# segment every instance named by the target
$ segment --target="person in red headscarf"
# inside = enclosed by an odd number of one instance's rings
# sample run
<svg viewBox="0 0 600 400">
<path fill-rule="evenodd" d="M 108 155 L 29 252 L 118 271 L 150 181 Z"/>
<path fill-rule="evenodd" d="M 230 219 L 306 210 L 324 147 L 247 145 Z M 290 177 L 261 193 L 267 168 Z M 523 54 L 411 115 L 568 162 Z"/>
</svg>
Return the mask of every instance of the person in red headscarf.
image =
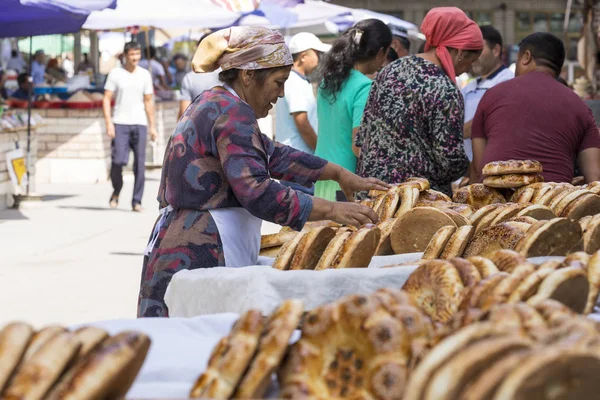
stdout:
<svg viewBox="0 0 600 400">
<path fill-rule="evenodd" d="M 364 177 L 374 176 L 388 183 L 399 183 L 411 177 L 426 177 L 435 189 L 451 195 L 451 183 L 464 175 L 470 165 L 463 146 L 463 125 L 464 105 L 462 96 L 456 85 L 456 76 L 468 71 L 483 49 L 483 38 L 480 28 L 460 9 L 453 7 L 433 8 L 424 19 L 421 29 L 426 38 L 425 53 L 404 57 L 392 63 L 379 73 L 372 87 L 361 125 L 354 144 L 361 149 L 357 166 L 357 174 Z"/>
</svg>

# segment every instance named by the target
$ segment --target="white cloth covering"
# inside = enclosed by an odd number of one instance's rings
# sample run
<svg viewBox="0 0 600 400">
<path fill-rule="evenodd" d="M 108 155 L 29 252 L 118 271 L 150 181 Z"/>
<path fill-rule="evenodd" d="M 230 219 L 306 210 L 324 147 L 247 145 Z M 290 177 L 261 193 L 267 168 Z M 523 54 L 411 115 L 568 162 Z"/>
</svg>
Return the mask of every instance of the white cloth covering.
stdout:
<svg viewBox="0 0 600 400">
<path fill-rule="evenodd" d="M 400 288 L 414 269 L 416 265 L 394 268 L 379 268 L 388 265 L 402 263 L 406 261 L 419 259 L 423 253 L 410 254 L 382 257 L 374 257 L 369 268 L 356 268 L 316 271 L 305 270 L 295 271 L 282 271 L 271 268 L 272 259 L 260 257 L 259 265 L 233 269 L 221 267 L 178 272 L 173 277 L 166 291 L 165 300 L 171 316 L 180 317 L 191 317 L 206 314 L 229 312 L 242 313 L 249 309 L 259 309 L 265 314 L 272 312 L 283 300 L 293 298 L 303 300 L 306 311 L 347 295 L 361 293 L 368 294 L 385 287 Z"/>
</svg>

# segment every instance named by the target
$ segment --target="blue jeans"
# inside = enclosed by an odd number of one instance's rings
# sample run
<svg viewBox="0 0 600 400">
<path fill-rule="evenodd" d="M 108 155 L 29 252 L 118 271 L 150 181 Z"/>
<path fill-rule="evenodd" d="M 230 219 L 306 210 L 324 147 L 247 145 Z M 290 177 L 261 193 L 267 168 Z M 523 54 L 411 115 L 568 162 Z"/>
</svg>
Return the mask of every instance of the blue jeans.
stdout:
<svg viewBox="0 0 600 400">
<path fill-rule="evenodd" d="M 297 191 L 300 191 L 309 195 L 314 196 L 314 185 L 313 185 L 309 188 L 306 187 L 296 183 L 287 181 L 280 181 L 281 184 L 285 186 L 289 187 Z"/>
</svg>

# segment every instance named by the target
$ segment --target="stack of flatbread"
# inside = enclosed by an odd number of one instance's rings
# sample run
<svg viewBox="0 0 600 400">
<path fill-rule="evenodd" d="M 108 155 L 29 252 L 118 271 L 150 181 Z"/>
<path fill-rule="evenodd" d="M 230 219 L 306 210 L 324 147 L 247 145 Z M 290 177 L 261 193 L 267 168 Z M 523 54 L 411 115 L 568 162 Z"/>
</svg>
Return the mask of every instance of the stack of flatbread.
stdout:
<svg viewBox="0 0 600 400">
<path fill-rule="evenodd" d="M 483 181 L 484 185 L 489 187 L 505 189 L 518 188 L 539 182 L 544 182 L 543 177 L 539 174 L 543 171 L 541 162 L 531 160 L 509 160 L 505 161 L 492 162 L 487 164 L 483 167 L 482 173 L 485 177 Z"/>
<path fill-rule="evenodd" d="M 526 257 L 547 256 L 565 256 L 571 252 L 582 251 L 592 253 L 600 249 L 600 218 L 588 216 L 582 219 L 580 223 L 567 218 L 558 218 L 549 207 L 541 205 L 506 203 L 485 206 L 476 211 L 469 219 L 470 226 L 455 227 L 451 223 L 441 227 L 432 235 L 424 251 L 423 259 L 449 259 L 454 257 L 489 256 L 499 249 L 516 250 Z"/>
<path fill-rule="evenodd" d="M 442 323 L 431 319 L 418 307 L 413 293 L 395 289 L 382 289 L 370 295 L 353 295 L 319 307 L 307 313 L 301 327 L 301 337 L 295 344 L 287 346 L 293 331 L 300 319 L 302 305 L 294 300 L 287 301 L 264 323 L 259 311 L 250 311 L 240 317 L 229 335 L 221 340 L 213 351 L 208 366 L 191 391 L 191 397 L 220 399 L 239 398 L 261 398 L 267 391 L 273 372 L 277 372 L 280 390 L 279 398 L 364 398 L 413 400 L 438 399 L 502 400 L 507 399 L 593 399 L 600 389 L 597 375 L 600 371 L 600 325 L 578 314 L 561 302 L 550 299 L 530 302 L 492 304 L 485 312 L 477 308 L 469 308 L 459 311 Z M 489 272 L 493 263 L 470 270 L 464 263 L 456 263 L 454 273 L 447 273 L 449 280 L 473 281 L 480 270 Z M 433 303 L 444 301 L 430 292 L 422 295 L 421 299 Z M 498 284 L 511 279 L 507 272 L 494 272 L 505 277 Z M 482 296 L 492 296 L 486 290 Z"/>
<path fill-rule="evenodd" d="M 526 302 L 534 306 L 546 299 L 553 299 L 559 301 L 577 313 L 591 313 L 597 301 L 600 290 L 600 251 L 591 256 L 582 252 L 570 254 L 562 262 L 551 261 L 538 265 L 528 262 L 526 258 L 516 252 L 508 250 L 502 250 L 495 253 L 489 258 L 474 256 L 467 259 L 455 258 L 448 260 L 434 260 L 423 262 L 409 277 L 403 288 L 433 321 L 446 323 L 460 310 L 476 308 L 485 311 L 497 304 Z"/>
<path fill-rule="evenodd" d="M 265 394 L 271 382 L 271 376 L 279 368 L 288 348 L 288 343 L 303 314 L 303 305 L 301 301 L 295 300 L 287 300 L 279 306 L 265 322 L 260 311 L 256 310 L 250 310 L 243 314 L 234 325 L 229 335 L 221 339 L 211 354 L 206 370 L 197 380 L 190 392 L 190 398 L 218 399 L 241 398 L 247 399 L 262 398 Z"/>
<path fill-rule="evenodd" d="M 433 339 L 434 327 L 430 319 L 416 308 L 409 296 L 398 290 L 383 289 L 371 295 L 357 295 L 344 298 L 334 303 L 322 306 L 308 313 L 303 325 L 301 339 L 290 348 L 287 361 L 279 373 L 279 378 L 282 398 L 323 398 L 402 399 L 412 366 L 416 364 Z"/>
<path fill-rule="evenodd" d="M 150 344 L 150 339 L 142 333 L 130 331 L 123 332 L 112 337 L 101 329 L 93 327 L 85 327 L 72 332 L 60 326 L 50 326 L 35 332 L 28 324 L 16 322 L 5 326 L 0 332 L 0 399 L 10 399 L 47 400 L 80 399 L 115 399 L 124 397 L 133 383 L 146 357 Z"/>
<path fill-rule="evenodd" d="M 497 189 L 481 184 L 474 184 L 460 188 L 453 193 L 453 201 L 457 203 L 468 204 L 476 210 L 491 204 L 499 204 L 506 203 L 506 200 L 503 194 Z"/>
<path fill-rule="evenodd" d="M 533 307 L 523 303 L 495 306 L 488 313 L 474 318 L 463 327 L 454 331 L 433 347 L 411 373 L 403 400 L 456 400 L 555 399 L 593 399 L 598 397 L 600 382 L 597 377 L 600 372 L 600 337 L 596 323 L 584 317 L 575 315 L 556 302 L 548 300 Z"/>
<path fill-rule="evenodd" d="M 523 187 L 516 191 L 511 197 L 511 201 L 519 203 L 530 203 L 549 207 L 558 216 L 578 220 L 586 216 L 600 214 L 600 182 L 596 182 L 585 186 L 576 186 L 566 183 L 537 183 Z"/>
<path fill-rule="evenodd" d="M 323 226 L 302 232 L 283 245 L 272 267 L 281 270 L 316 270 L 350 268 L 367 268 L 374 254 L 380 241 L 381 231 L 376 225 L 366 225 L 359 229 L 353 229 L 342 227 L 338 228 Z"/>
</svg>

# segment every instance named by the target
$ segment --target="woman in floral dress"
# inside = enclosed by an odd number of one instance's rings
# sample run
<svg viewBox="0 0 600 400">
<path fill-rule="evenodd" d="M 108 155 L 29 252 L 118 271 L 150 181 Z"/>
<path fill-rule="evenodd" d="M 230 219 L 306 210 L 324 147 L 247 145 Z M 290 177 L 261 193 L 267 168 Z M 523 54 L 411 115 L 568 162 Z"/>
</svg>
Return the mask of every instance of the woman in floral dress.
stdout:
<svg viewBox="0 0 600 400">
<path fill-rule="evenodd" d="M 483 38 L 479 27 L 458 7 L 433 8 L 424 19 L 422 30 L 426 37 L 425 53 L 402 58 L 392 63 L 379 73 L 370 93 L 361 125 L 354 144 L 361 149 L 356 172 L 361 176 L 374 176 L 388 183 L 399 183 L 413 176 L 427 178 L 435 189 L 451 195 L 451 183 L 464 175 L 470 165 L 463 146 L 463 125 L 464 105 L 462 96 L 456 85 L 456 76 L 468 71 L 483 49 Z"/>
<path fill-rule="evenodd" d="M 336 180 L 348 196 L 359 190 L 389 187 L 378 180 L 361 178 L 327 161 L 272 141 L 261 133 L 256 119 L 266 117 L 272 106 L 284 93 L 284 84 L 291 70 L 292 57 L 281 34 L 265 28 L 236 27 L 216 32 L 203 40 L 192 62 L 195 72 L 211 72 L 220 67 L 223 85 L 204 92 L 190 105 L 178 123 L 167 147 L 159 191 L 160 215 L 156 223 L 145 253 L 138 307 L 138 317 L 167 317 L 169 312 L 163 298 L 173 274 L 181 270 L 221 266 L 236 267 L 256 264 L 260 245 L 260 228 L 262 219 L 301 230 L 307 220 L 329 219 L 345 224 L 358 226 L 376 221 L 377 217 L 371 209 L 354 203 L 333 203 L 295 191 L 276 182 L 272 178 L 308 185 L 320 179 Z"/>
</svg>

